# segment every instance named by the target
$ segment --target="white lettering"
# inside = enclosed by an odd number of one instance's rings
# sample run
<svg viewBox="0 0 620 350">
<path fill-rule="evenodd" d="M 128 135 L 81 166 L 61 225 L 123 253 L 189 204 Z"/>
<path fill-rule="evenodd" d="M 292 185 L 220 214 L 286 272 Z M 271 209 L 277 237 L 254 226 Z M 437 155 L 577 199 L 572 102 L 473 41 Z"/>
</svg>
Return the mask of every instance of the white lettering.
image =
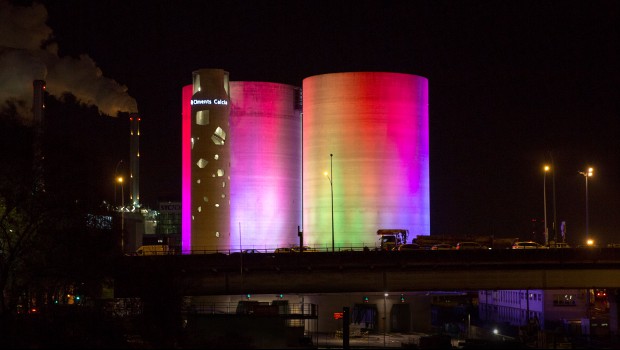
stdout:
<svg viewBox="0 0 620 350">
<path fill-rule="evenodd" d="M 210 100 L 202 100 L 192 99 L 190 103 L 192 105 L 208 105 L 212 104 L 212 101 Z"/>
<path fill-rule="evenodd" d="M 208 99 L 198 100 L 200 99 L 194 99 L 190 100 L 190 105 L 210 105 L 214 104 L 219 105 L 228 105 L 228 101 L 227 100 L 215 99 L 214 100 Z"/>
</svg>

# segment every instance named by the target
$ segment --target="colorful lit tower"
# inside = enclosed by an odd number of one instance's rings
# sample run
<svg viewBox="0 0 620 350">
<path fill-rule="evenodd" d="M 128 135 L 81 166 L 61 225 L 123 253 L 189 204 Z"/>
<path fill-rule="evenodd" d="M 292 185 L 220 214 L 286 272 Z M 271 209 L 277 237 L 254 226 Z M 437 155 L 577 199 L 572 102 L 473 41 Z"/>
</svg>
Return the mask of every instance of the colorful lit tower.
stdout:
<svg viewBox="0 0 620 350">
<path fill-rule="evenodd" d="M 129 115 L 130 125 L 130 196 L 131 204 L 135 207 L 140 207 L 139 200 L 140 200 L 139 193 L 139 157 L 140 159 L 139 144 L 140 130 L 139 125 L 141 118 L 136 112 Z"/>
<path fill-rule="evenodd" d="M 200 69 L 192 73 L 192 86 L 183 88 L 182 143 L 182 251 L 202 249 L 211 250 L 228 250 L 230 245 L 230 161 L 229 124 L 230 106 L 229 73 L 220 69 Z"/>
<path fill-rule="evenodd" d="M 423 77 L 407 74 L 384 72 L 346 72 L 312 76 L 303 80 L 303 200 L 304 240 L 311 244 L 331 244 L 333 234 L 336 247 L 361 243 L 373 245 L 377 242 L 377 229 L 408 229 L 411 237 L 430 234 L 429 142 L 428 107 L 428 80 Z M 330 188 L 333 180 L 333 194 Z"/>
</svg>

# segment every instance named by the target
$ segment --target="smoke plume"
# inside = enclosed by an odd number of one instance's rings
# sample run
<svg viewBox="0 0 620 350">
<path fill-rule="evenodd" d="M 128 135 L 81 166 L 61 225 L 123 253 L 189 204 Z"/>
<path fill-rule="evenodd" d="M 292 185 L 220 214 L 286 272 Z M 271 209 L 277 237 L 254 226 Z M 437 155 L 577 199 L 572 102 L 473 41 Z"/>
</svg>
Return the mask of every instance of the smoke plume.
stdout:
<svg viewBox="0 0 620 350">
<path fill-rule="evenodd" d="M 57 45 L 53 40 L 53 30 L 46 25 L 48 13 L 44 6 L 36 3 L 28 7 L 13 6 L 6 0 L 0 0 L 0 110 L 13 104 L 21 116 L 30 119 L 32 115 L 33 80 L 45 80 L 47 93 L 60 99 L 66 93 L 72 94 L 80 103 L 91 106 L 96 106 L 101 114 L 116 116 L 120 112 L 137 113 L 137 103 L 127 92 L 127 87 L 105 77 L 94 61 L 87 55 L 81 55 L 78 59 L 70 57 L 59 57 Z"/>
</svg>

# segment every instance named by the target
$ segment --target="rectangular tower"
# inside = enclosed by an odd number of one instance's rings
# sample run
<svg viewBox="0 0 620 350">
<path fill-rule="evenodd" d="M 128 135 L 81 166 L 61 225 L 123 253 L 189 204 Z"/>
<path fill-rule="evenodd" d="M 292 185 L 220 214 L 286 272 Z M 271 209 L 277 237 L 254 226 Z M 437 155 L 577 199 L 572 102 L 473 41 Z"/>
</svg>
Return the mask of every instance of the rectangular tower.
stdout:
<svg viewBox="0 0 620 350">
<path fill-rule="evenodd" d="M 230 245 L 230 164 L 229 123 L 230 107 L 229 73 L 220 69 L 202 69 L 193 72 L 192 95 L 183 93 L 183 158 L 182 162 L 183 174 L 183 212 L 182 233 L 183 251 L 194 250 L 228 250 Z"/>
</svg>

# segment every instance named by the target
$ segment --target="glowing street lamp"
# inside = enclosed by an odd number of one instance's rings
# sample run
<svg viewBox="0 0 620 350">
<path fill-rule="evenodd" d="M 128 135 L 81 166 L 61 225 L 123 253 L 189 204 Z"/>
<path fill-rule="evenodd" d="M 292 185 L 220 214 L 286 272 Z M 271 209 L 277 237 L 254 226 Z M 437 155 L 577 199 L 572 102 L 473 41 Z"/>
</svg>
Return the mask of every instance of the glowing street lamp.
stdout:
<svg viewBox="0 0 620 350">
<path fill-rule="evenodd" d="M 586 219 L 586 241 L 590 239 L 589 235 L 588 226 L 589 222 L 588 209 L 588 178 L 592 176 L 593 176 L 593 168 L 589 167 L 587 171 L 588 172 L 581 172 L 580 170 L 579 174 L 583 175 L 585 179 L 585 199 Z"/>
<path fill-rule="evenodd" d="M 545 245 L 549 244 L 548 243 L 548 232 L 547 217 L 547 213 L 546 192 L 546 175 L 550 168 L 547 164 L 544 167 L 543 183 L 543 187 L 544 213 L 544 229 Z"/>
<path fill-rule="evenodd" d="M 118 176 L 116 180 L 121 186 L 121 252 L 125 253 L 124 252 L 124 209 L 125 211 L 124 204 L 124 187 L 123 185 L 124 179 L 122 176 Z"/>
<path fill-rule="evenodd" d="M 333 195 L 333 180 L 332 182 L 333 174 L 333 154 L 330 154 L 330 173 L 324 172 L 325 177 L 329 180 L 330 184 L 331 194 L 331 210 L 332 240 L 332 252 L 335 252 L 334 235 L 334 216 Z"/>
</svg>

